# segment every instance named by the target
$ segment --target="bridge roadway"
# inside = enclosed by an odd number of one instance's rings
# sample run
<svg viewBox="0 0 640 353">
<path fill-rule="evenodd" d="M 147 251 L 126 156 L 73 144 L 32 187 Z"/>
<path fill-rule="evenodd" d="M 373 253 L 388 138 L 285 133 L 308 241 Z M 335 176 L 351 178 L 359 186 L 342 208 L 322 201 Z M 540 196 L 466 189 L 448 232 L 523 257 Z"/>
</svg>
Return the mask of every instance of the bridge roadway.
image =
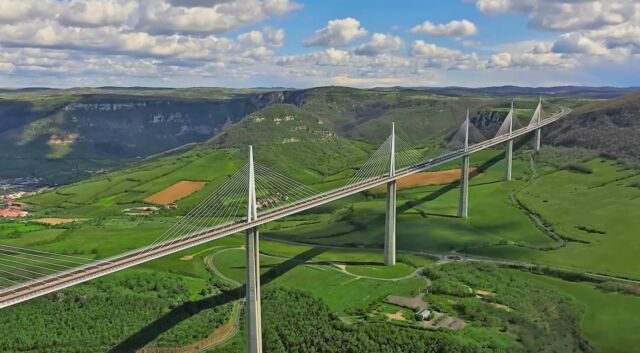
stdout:
<svg viewBox="0 0 640 353">
<path fill-rule="evenodd" d="M 0 291 L 0 309 L 9 306 L 99 277 L 189 248 L 282 218 L 384 184 L 456 159 L 506 142 L 510 140 L 524 135 L 556 121 L 570 113 L 571 109 L 561 106 L 561 111 L 543 120 L 538 124 L 521 128 L 509 134 L 502 135 L 471 146 L 466 151 L 462 149 L 397 170 L 394 177 L 382 176 L 366 180 L 362 182 L 333 190 L 278 208 L 259 214 L 258 219 L 252 222 L 242 221 L 220 225 L 156 245 L 122 254 L 70 270 L 16 285 Z"/>
</svg>

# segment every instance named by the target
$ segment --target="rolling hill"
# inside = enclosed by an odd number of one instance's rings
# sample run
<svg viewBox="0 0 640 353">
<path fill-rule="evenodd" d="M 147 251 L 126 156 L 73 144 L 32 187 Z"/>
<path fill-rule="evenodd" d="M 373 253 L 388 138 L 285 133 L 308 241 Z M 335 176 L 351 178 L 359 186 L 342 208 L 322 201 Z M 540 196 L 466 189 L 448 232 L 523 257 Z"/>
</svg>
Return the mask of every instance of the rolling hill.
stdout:
<svg viewBox="0 0 640 353">
<path fill-rule="evenodd" d="M 636 93 L 606 101 L 598 101 L 575 110 L 570 117 L 558 123 L 549 133 L 546 140 L 555 145 L 571 147 L 579 147 L 593 150 L 603 156 L 624 161 L 632 161 L 637 164 L 640 160 L 640 94 Z"/>
</svg>

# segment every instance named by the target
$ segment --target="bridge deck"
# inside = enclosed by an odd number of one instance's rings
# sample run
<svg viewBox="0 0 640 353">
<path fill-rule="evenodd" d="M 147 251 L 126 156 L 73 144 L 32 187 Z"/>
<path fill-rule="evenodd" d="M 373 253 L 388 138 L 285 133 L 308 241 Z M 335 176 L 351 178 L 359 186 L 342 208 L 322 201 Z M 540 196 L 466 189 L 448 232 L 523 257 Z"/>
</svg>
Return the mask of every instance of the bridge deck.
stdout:
<svg viewBox="0 0 640 353">
<path fill-rule="evenodd" d="M 258 219 L 250 222 L 243 221 L 221 225 L 198 232 L 185 237 L 127 253 L 103 260 L 98 260 L 94 263 L 54 275 L 19 284 L 0 291 L 0 308 L 5 307 L 111 273 L 170 254 L 239 232 L 342 198 L 389 182 L 488 148 L 501 144 L 552 123 L 567 115 L 571 110 L 563 106 L 560 112 L 542 121 L 538 124 L 525 127 L 515 131 L 511 134 L 502 135 L 475 145 L 469 146 L 468 150 L 457 150 L 437 158 L 427 160 L 414 165 L 397 170 L 395 176 L 391 177 L 386 176 L 370 179 L 360 183 L 340 188 L 291 204 L 259 214 Z"/>
</svg>

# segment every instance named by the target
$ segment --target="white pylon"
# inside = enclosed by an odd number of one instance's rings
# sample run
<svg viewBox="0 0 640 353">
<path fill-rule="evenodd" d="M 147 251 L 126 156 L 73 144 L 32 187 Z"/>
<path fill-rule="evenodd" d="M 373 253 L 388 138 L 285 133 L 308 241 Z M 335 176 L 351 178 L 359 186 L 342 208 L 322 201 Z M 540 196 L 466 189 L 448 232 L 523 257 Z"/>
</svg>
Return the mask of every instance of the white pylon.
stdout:
<svg viewBox="0 0 640 353">
<path fill-rule="evenodd" d="M 539 151 L 541 147 L 541 129 L 539 126 L 535 131 L 534 143 L 535 145 L 535 151 Z M 538 106 L 539 107 L 535 110 L 537 111 L 536 124 L 540 125 L 541 121 L 542 109 L 541 95 Z"/>
</svg>

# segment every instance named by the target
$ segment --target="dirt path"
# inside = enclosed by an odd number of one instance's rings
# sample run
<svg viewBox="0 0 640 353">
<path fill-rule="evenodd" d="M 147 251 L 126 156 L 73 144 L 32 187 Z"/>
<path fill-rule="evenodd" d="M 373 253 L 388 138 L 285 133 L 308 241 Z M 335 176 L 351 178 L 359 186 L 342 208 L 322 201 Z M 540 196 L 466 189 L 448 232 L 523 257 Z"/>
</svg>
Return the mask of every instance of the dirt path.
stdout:
<svg viewBox="0 0 640 353">
<path fill-rule="evenodd" d="M 523 212 L 534 224 L 540 231 L 556 243 L 551 246 L 536 246 L 528 244 L 521 244 L 521 246 L 538 250 L 553 250 L 565 247 L 568 239 L 567 239 L 556 232 L 549 226 L 548 226 L 540 216 L 528 208 L 518 199 L 517 195 L 532 184 L 537 179 L 539 175 L 536 167 L 534 158 L 530 154 L 530 165 L 531 175 L 523 185 L 512 191 L 509 195 L 509 200 L 512 205 L 513 206 Z"/>
</svg>

